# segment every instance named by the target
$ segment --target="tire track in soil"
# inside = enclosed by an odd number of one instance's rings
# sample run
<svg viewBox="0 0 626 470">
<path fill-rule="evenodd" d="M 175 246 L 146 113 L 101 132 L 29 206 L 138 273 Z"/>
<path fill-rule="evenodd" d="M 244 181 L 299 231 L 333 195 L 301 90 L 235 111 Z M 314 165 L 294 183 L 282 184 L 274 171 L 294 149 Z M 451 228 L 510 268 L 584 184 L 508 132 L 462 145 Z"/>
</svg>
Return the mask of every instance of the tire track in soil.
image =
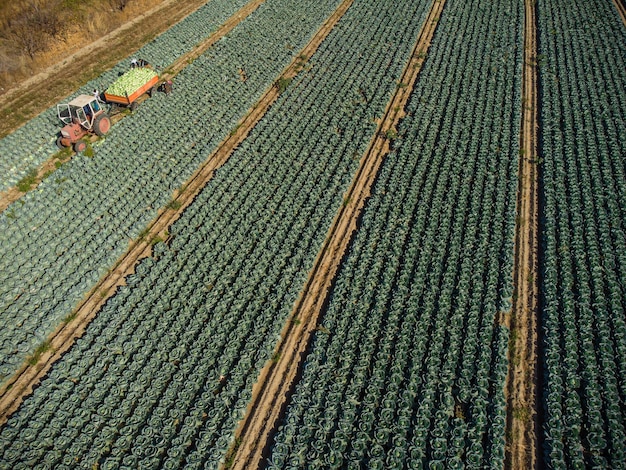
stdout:
<svg viewBox="0 0 626 470">
<path fill-rule="evenodd" d="M 357 221 L 363 209 L 381 164 L 390 149 L 390 141 L 387 135 L 392 134 L 401 118 L 405 116 L 404 109 L 413 89 L 446 0 L 434 0 L 408 62 L 399 81 L 399 85 L 394 95 L 386 107 L 384 115 L 377 124 L 377 130 L 361 160 L 360 165 L 344 198 L 349 203 L 342 205 L 336 215 L 303 289 L 281 333 L 281 339 L 274 351 L 273 357 L 278 357 L 278 361 L 269 361 L 261 371 L 257 382 L 253 388 L 252 400 L 235 433 L 235 443 L 228 452 L 224 468 L 243 470 L 262 468 L 276 431 L 300 373 L 305 353 L 311 341 L 313 332 L 317 329 L 317 322 L 344 254 L 357 227 Z"/>
<path fill-rule="evenodd" d="M 280 80 L 294 78 L 304 67 L 310 58 L 354 0 L 344 0 L 318 30 L 309 42 L 282 72 L 273 84 L 239 122 L 232 133 L 224 139 L 182 187 L 182 191 L 176 190 L 173 198 L 175 210 L 170 208 L 162 209 L 157 217 L 147 226 L 144 236 L 132 242 L 129 248 L 90 291 L 71 314 L 72 320 L 59 326 L 48 338 L 50 349 L 42 354 L 35 365 L 30 365 L 27 360 L 14 375 L 4 383 L 0 389 L 0 426 L 2 426 L 45 375 L 52 366 L 73 344 L 76 339 L 83 335 L 88 325 L 109 298 L 113 296 L 119 286 L 125 285 L 125 277 L 134 273 L 135 267 L 140 260 L 152 255 L 151 242 L 159 237 L 167 242 L 166 231 L 173 224 L 212 178 L 216 170 L 223 165 L 238 146 L 265 114 L 280 94 L 278 84 Z M 265 0 L 256 0 L 260 4 Z"/>
<path fill-rule="evenodd" d="M 505 469 L 517 470 L 535 469 L 539 467 L 538 380 L 538 326 L 539 304 L 538 266 L 539 240 L 538 217 L 538 185 L 537 138 L 538 132 L 537 113 L 538 107 L 536 57 L 537 53 L 535 8 L 536 0 L 525 0 L 524 49 L 524 60 L 522 86 L 522 112 L 518 194 L 517 198 L 516 229 L 514 253 L 514 300 L 510 323 L 511 332 L 509 346 L 509 368 L 505 392 L 507 401 Z"/>
<path fill-rule="evenodd" d="M 195 59 L 200 56 L 218 41 L 226 35 L 260 6 L 266 0 L 252 0 L 235 13 L 214 32 L 204 40 L 196 44 L 194 49 L 180 57 L 166 68 L 166 71 L 160 77 L 161 80 L 167 80 L 173 78 Z M 58 162 L 62 164 L 67 163 L 74 155 L 73 151 L 64 154 L 67 150 L 62 150 L 51 157 L 37 168 L 37 174 L 31 187 L 30 191 L 35 190 L 37 187 L 49 174 L 57 169 L 56 164 Z M 0 214 L 5 210 L 13 203 L 20 199 L 26 193 L 21 191 L 15 186 L 0 193 Z M 115 124 L 124 118 L 126 114 L 118 113 L 111 116 L 111 123 Z M 140 104 L 148 98 L 145 94 L 136 101 Z M 92 142 L 98 141 L 98 137 L 92 136 L 88 139 Z"/>
</svg>

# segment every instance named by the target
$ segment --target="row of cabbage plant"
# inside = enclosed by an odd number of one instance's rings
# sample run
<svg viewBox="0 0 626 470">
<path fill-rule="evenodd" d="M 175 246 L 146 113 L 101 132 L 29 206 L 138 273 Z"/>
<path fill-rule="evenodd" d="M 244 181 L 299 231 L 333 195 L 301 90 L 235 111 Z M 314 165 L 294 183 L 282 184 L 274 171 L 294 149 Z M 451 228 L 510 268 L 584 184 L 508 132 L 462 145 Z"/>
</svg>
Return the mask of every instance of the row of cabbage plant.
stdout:
<svg viewBox="0 0 626 470">
<path fill-rule="evenodd" d="M 56 105 L 47 109 L 11 134 L 0 140 L 0 192 L 15 185 L 29 170 L 38 166 L 59 150 L 55 143 L 62 125 L 57 116 Z M 134 55 L 147 61 L 161 71 L 179 58 L 192 50 L 196 44 L 209 36 L 221 24 L 249 0 L 210 0 L 196 11 L 138 50 Z M 94 89 L 103 91 L 128 69 L 130 63 L 129 59 L 124 59 L 111 69 L 87 83 L 74 93 L 61 101 L 66 103 L 81 93 L 91 95 Z"/>
<path fill-rule="evenodd" d="M 413 92 L 392 153 L 385 160 L 364 211 L 362 221 L 339 272 L 305 363 L 303 373 L 289 401 L 267 464 L 270 469 L 319 468 L 361 468 L 384 469 L 502 468 L 504 461 L 505 417 L 504 383 L 506 378 L 508 329 L 498 324 L 498 312 L 510 310 L 512 260 L 521 104 L 521 80 L 523 5 L 501 0 L 447 0 L 426 61 Z"/>
<path fill-rule="evenodd" d="M 541 125 L 542 195 L 544 206 L 542 232 L 544 253 L 542 267 L 543 392 L 545 459 L 550 468 L 626 468 L 626 321 L 626 93 L 626 30 L 612 2 L 571 0 L 563 2 L 542 0 L 538 3 L 539 73 L 541 96 Z"/>
<path fill-rule="evenodd" d="M 155 257 L 144 261 L 88 327 L 84 336 L 54 365 L 49 374 L 0 431 L 0 467 L 23 468 L 46 464 L 58 468 L 98 464 L 100 468 L 215 468 L 222 461 L 236 425 L 250 399 L 252 386 L 262 366 L 268 359 L 325 236 L 375 128 L 372 117 L 382 115 L 425 19 L 428 3 L 356 0 L 310 60 L 310 66 L 290 85 L 171 229 L 171 241 L 154 245 Z M 312 9 L 312 3 L 292 4 L 300 19 Z M 250 77 L 258 69 L 247 68 Z"/>
<path fill-rule="evenodd" d="M 339 0 L 325 0 L 308 7 L 306 0 L 268 0 L 226 37 L 179 74 L 176 93 L 168 96 L 159 94 L 112 128 L 110 134 L 94 148 L 94 158 L 76 157 L 0 216 L 0 319 L 8 326 L 0 331 L 0 377 L 7 377 L 37 347 L 124 252 L 130 239 L 136 238 L 161 207 L 165 206 L 174 190 L 182 185 L 274 81 L 281 71 L 306 43 L 337 5 Z M 245 69 L 247 76 L 245 82 L 240 79 L 238 69 Z"/>
</svg>

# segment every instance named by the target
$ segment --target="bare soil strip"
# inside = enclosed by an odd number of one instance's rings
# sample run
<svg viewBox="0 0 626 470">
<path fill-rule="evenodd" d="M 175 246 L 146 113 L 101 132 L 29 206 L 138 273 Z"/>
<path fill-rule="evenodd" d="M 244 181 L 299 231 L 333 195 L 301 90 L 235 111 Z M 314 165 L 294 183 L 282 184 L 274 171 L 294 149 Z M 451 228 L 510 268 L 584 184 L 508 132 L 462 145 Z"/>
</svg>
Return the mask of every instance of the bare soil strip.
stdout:
<svg viewBox="0 0 626 470">
<path fill-rule="evenodd" d="M 233 15 L 214 32 L 207 38 L 196 45 L 194 49 L 180 57 L 161 74 L 161 78 L 166 80 L 172 78 L 188 65 L 196 58 L 202 55 L 209 48 L 222 38 L 260 6 L 266 0 L 252 0 Z M 37 170 L 37 174 L 31 187 L 31 190 L 35 189 L 41 182 L 42 180 L 57 168 L 57 162 L 65 163 L 72 158 L 73 153 L 62 150 L 42 164 Z M 0 213 L 7 209 L 11 204 L 21 198 L 25 193 L 21 191 L 16 187 L 12 187 L 5 191 L 0 193 Z M 111 116 L 111 120 L 113 124 L 119 122 L 125 116 L 124 112 Z M 146 99 L 145 95 L 138 100 L 139 103 Z M 90 140 L 93 142 L 99 138 L 92 136 Z"/>
<path fill-rule="evenodd" d="M 226 466 L 233 469 L 261 469 L 272 439 L 284 412 L 287 401 L 292 392 L 308 346 L 316 329 L 319 316 L 326 301 L 332 283 L 351 238 L 357 228 L 357 221 L 385 156 L 389 151 L 390 140 L 387 136 L 393 133 L 399 121 L 405 114 L 404 109 L 413 88 L 434 33 L 438 19 L 446 0 L 435 0 L 408 62 L 398 83 L 397 91 L 387 106 L 376 132 L 363 156 L 358 170 L 344 198 L 345 203 L 337 213 L 304 287 L 281 334 L 282 340 L 277 344 L 273 357 L 279 359 L 269 361 L 262 370 L 253 389 L 253 396 L 246 413 L 237 430 L 235 443 L 229 452 Z"/>
<path fill-rule="evenodd" d="M 225 138 L 203 164 L 190 178 L 180 191 L 175 191 L 173 199 L 177 204 L 171 204 L 176 210 L 167 208 L 160 211 L 159 215 L 148 226 L 143 236 L 131 243 L 127 251 L 85 297 L 72 313 L 70 321 L 59 326 L 48 338 L 49 350 L 43 353 L 35 365 L 30 365 L 27 360 L 17 372 L 0 387 L 0 426 L 4 424 L 8 418 L 19 406 L 25 397 L 29 395 L 55 362 L 71 347 L 76 339 L 83 335 L 87 326 L 110 297 L 114 295 L 116 288 L 125 284 L 125 277 L 133 273 L 138 262 L 142 259 L 151 255 L 152 242 L 159 237 L 166 240 L 167 229 L 178 219 L 185 209 L 212 178 L 216 169 L 225 163 L 236 148 L 245 138 L 276 100 L 280 93 L 277 83 L 282 79 L 288 79 L 297 75 L 303 68 L 308 60 L 354 0 L 345 0 L 320 28 L 309 42 L 284 70 L 273 86 L 270 87 L 235 127 L 236 131 Z M 264 0 L 256 0 L 260 4 Z"/>
<path fill-rule="evenodd" d="M 523 113 L 521 127 L 521 152 L 519 168 L 519 178 L 513 278 L 515 287 L 509 346 L 509 369 L 506 388 L 507 400 L 507 420 L 505 468 L 519 470 L 538 469 L 538 432 L 538 363 L 537 359 L 539 302 L 538 267 L 539 236 L 538 223 L 537 110 L 537 89 L 535 0 L 525 0 L 524 61 L 522 87 L 522 97 Z"/>
<path fill-rule="evenodd" d="M 613 1 L 624 24 L 626 25 L 626 2 L 623 0 L 613 0 Z"/>
</svg>

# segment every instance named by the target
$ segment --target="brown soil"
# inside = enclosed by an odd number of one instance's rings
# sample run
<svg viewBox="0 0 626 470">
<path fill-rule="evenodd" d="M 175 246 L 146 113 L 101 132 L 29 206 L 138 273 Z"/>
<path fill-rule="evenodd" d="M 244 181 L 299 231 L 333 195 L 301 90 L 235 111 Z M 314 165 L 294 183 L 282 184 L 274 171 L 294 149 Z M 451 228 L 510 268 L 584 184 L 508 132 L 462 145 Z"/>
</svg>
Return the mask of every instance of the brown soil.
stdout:
<svg viewBox="0 0 626 470">
<path fill-rule="evenodd" d="M 161 79 L 169 79 L 176 75 L 196 58 L 200 56 L 210 47 L 227 34 L 246 17 L 262 4 L 265 0 L 252 0 L 233 15 L 214 32 L 207 38 L 196 45 L 193 50 L 182 56 L 167 68 L 165 72 L 161 74 Z M 60 151 L 37 168 L 37 175 L 33 184 L 31 190 L 35 189 L 44 178 L 57 169 L 57 162 L 61 163 L 65 163 L 71 159 L 74 153 L 66 151 Z M 16 186 L 0 192 L 0 213 L 7 209 L 11 204 L 21 198 L 25 193 L 18 190 Z M 122 113 L 111 116 L 112 125 L 118 122 L 126 115 Z M 98 139 L 95 135 L 90 138 L 93 143 Z M 136 101 L 140 103 L 147 97 L 143 96 Z"/>
<path fill-rule="evenodd" d="M 279 423 L 292 390 L 313 333 L 317 328 L 318 319 L 328 295 L 331 284 L 339 267 L 343 255 L 356 229 L 356 223 L 384 157 L 389 151 L 388 131 L 393 130 L 404 115 L 404 108 L 412 91 L 444 5 L 445 0 L 435 0 L 409 60 L 399 81 L 397 90 L 378 125 L 377 131 L 361 161 L 360 166 L 344 198 L 346 202 L 337 213 L 304 287 L 281 334 L 282 339 L 276 347 L 273 357 L 279 359 L 268 362 L 261 372 L 258 380 L 254 387 L 252 400 L 236 432 L 236 443 L 231 449 L 227 460 L 229 468 L 246 470 L 261 468 L 272 438 Z M 348 7 L 353 1 L 347 0 L 342 6 Z"/>
<path fill-rule="evenodd" d="M 537 383 L 538 371 L 537 351 L 538 345 L 538 246 L 539 242 L 538 223 L 537 117 L 537 92 L 535 0 L 525 0 L 525 43 L 522 94 L 523 113 L 521 127 L 521 147 L 523 151 L 520 158 L 515 249 L 514 281 L 515 285 L 514 302 L 511 319 L 511 333 L 509 345 L 509 370 L 506 389 L 507 401 L 507 435 L 505 468 L 517 470 L 533 469 L 538 467 L 538 387 Z"/>
<path fill-rule="evenodd" d="M 83 334 L 87 326 L 106 302 L 115 292 L 117 287 L 125 284 L 125 277 L 134 272 L 135 267 L 140 260 L 151 255 L 151 247 L 154 241 L 160 239 L 167 240 L 167 229 L 178 219 L 185 209 L 212 178 L 216 169 L 223 165 L 237 147 L 242 142 L 279 96 L 278 86 L 271 86 L 238 124 L 234 132 L 224 139 L 202 165 L 190 178 L 183 187 L 175 192 L 173 199 L 176 203 L 170 205 L 178 209 L 163 209 L 147 228 L 143 237 L 132 242 L 128 250 L 87 295 L 72 313 L 72 320 L 59 326 L 56 331 L 49 336 L 50 350 L 41 355 L 37 364 L 33 366 L 26 361 L 16 374 L 5 382 L 0 389 L 0 426 L 4 423 L 45 375 L 55 361 L 72 346 L 75 340 Z M 278 80 L 292 78 L 303 69 L 308 59 L 327 35 L 331 28 L 327 22 L 283 71 Z M 223 32 L 222 28 L 233 27 L 258 7 L 265 0 L 254 0 L 230 18 L 216 34 Z M 352 3 L 353 0 L 347 0 L 343 3 Z"/>
<path fill-rule="evenodd" d="M 625 25 L 626 25 L 626 3 L 622 0 L 612 0 L 615 5 L 621 18 Z"/>
</svg>

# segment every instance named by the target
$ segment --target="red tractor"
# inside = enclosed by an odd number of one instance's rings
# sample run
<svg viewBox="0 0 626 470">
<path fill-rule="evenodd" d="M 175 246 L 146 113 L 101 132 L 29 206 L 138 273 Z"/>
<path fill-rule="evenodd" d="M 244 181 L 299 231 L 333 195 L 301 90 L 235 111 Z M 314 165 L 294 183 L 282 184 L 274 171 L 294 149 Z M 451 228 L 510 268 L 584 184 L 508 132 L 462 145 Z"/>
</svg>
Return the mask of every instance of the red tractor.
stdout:
<svg viewBox="0 0 626 470">
<path fill-rule="evenodd" d="M 74 151 L 81 152 L 85 150 L 87 145 L 83 139 L 86 135 L 95 134 L 99 136 L 105 135 L 109 130 L 111 126 L 111 121 L 98 98 L 92 95 L 80 95 L 69 103 L 57 105 L 58 117 L 65 125 L 61 130 L 61 134 L 57 140 L 57 145 L 61 148 L 73 146 Z"/>
</svg>

